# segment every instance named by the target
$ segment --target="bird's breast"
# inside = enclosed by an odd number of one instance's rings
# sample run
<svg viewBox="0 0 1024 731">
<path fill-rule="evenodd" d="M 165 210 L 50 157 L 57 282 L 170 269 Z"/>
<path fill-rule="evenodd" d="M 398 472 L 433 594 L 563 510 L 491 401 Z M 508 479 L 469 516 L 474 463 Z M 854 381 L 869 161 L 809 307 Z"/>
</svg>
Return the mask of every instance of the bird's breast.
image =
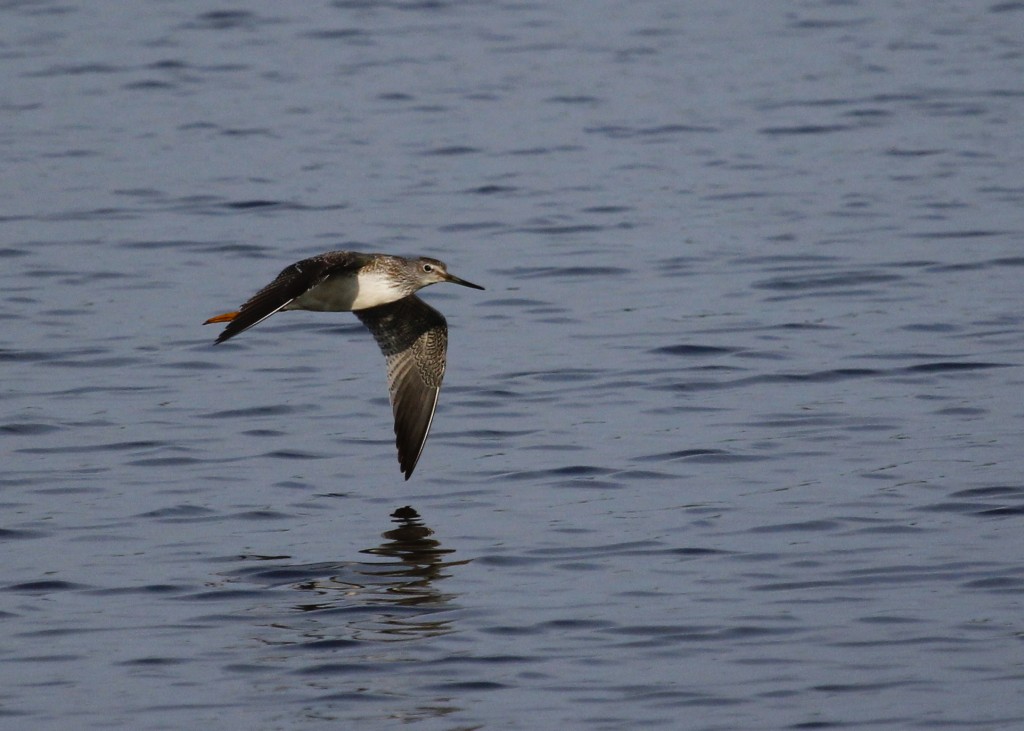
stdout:
<svg viewBox="0 0 1024 731">
<path fill-rule="evenodd" d="M 321 311 L 351 311 L 365 309 L 389 303 L 405 297 L 407 293 L 398 288 L 389 280 L 378 273 L 362 272 L 358 276 L 347 274 L 343 276 L 330 277 L 298 297 L 284 309 L 295 309 Z"/>
</svg>

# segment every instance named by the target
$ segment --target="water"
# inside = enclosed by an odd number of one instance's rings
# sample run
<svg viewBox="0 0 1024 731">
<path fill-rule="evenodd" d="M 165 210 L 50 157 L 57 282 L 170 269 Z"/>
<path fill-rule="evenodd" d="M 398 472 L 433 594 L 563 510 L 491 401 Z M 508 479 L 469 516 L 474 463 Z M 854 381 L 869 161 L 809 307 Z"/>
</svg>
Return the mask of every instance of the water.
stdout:
<svg viewBox="0 0 1024 731">
<path fill-rule="evenodd" d="M 199 3 L 42 3 L 2 6 L 0 320 L 3 548 L 0 726 L 7 728 L 304 728 L 539 729 L 1015 728 L 1024 722 L 1021 545 L 1022 310 L 1024 4 L 1018 3 L 429 3 L 245 4 L 242 10 Z M 437 256 L 487 292 L 435 287 L 423 292 L 450 320 L 449 369 L 432 435 L 412 481 L 404 482 L 395 459 L 382 359 L 369 335 L 350 314 L 285 313 L 216 349 L 203 319 L 236 306 L 292 260 L 335 247 Z"/>
</svg>

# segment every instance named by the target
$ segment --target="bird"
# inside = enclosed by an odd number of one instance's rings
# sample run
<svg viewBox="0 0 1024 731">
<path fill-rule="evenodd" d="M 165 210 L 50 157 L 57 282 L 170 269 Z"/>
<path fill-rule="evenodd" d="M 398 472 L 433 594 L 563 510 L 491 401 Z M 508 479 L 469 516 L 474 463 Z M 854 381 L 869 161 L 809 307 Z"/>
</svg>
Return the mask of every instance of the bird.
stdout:
<svg viewBox="0 0 1024 731">
<path fill-rule="evenodd" d="M 318 254 L 285 267 L 276 278 L 249 298 L 238 310 L 210 317 L 204 324 L 228 323 L 214 343 L 220 344 L 258 324 L 280 311 L 296 310 L 353 312 L 370 331 L 386 359 L 388 385 L 393 414 L 399 465 L 406 481 L 410 478 L 419 460 L 431 427 L 446 366 L 447 322 L 441 313 L 415 295 L 418 290 L 435 283 L 446 282 L 480 290 L 485 288 L 452 275 L 443 261 L 427 257 L 410 258 L 385 254 L 337 250 Z"/>
</svg>

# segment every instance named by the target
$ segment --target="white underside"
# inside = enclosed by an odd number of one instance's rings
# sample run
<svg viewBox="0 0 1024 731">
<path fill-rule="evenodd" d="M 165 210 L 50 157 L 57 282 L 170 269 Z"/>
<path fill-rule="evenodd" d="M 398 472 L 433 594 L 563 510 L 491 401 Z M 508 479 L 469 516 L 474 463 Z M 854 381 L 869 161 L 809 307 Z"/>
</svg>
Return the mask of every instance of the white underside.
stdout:
<svg viewBox="0 0 1024 731">
<path fill-rule="evenodd" d="M 363 272 L 358 278 L 354 276 L 334 277 L 311 289 L 283 308 L 287 310 L 340 311 L 351 311 L 365 309 L 393 302 L 407 295 L 392 285 L 378 273 Z"/>
</svg>

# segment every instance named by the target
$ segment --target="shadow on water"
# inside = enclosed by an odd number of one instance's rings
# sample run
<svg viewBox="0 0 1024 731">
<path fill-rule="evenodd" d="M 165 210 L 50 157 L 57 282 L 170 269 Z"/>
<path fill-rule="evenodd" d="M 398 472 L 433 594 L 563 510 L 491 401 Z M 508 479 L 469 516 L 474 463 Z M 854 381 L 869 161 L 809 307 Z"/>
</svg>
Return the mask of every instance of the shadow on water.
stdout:
<svg viewBox="0 0 1024 731">
<path fill-rule="evenodd" d="M 406 506 L 395 510 L 390 516 L 395 527 L 383 532 L 384 543 L 360 552 L 381 560 L 289 564 L 276 562 L 287 557 L 245 556 L 246 560 L 258 560 L 262 564 L 231 572 L 235 578 L 266 585 L 269 589 L 294 591 L 299 601 L 291 607 L 297 614 L 290 613 L 296 621 L 275 621 L 275 626 L 299 631 L 309 639 L 321 642 L 331 637 L 335 642 L 400 641 L 446 634 L 452 631 L 451 620 L 437 616 L 449 609 L 458 595 L 441 591 L 436 584 L 449 576 L 448 567 L 468 564 L 470 560 L 451 561 L 445 560 L 455 550 L 443 547 L 413 507 Z"/>
</svg>

